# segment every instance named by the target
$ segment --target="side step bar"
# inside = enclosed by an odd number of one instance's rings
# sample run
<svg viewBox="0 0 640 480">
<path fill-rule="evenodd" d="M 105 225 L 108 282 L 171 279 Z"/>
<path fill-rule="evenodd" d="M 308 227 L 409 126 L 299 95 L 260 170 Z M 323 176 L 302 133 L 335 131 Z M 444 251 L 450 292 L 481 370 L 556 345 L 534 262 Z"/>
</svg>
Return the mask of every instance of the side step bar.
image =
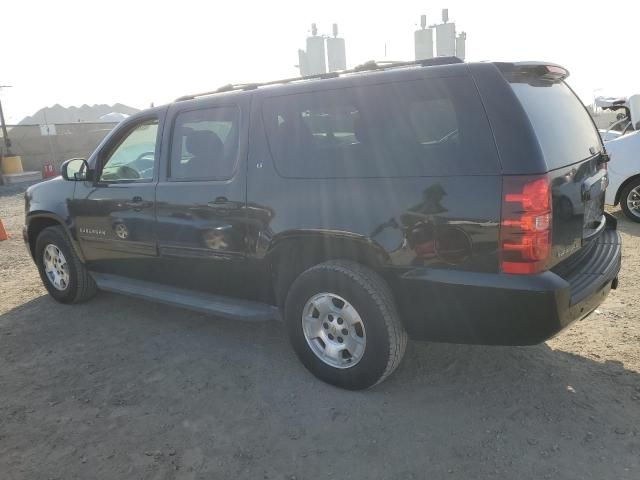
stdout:
<svg viewBox="0 0 640 480">
<path fill-rule="evenodd" d="M 249 321 L 266 321 L 280 318 L 279 310 L 274 306 L 262 303 L 199 292 L 123 277 L 117 275 L 91 272 L 91 274 L 100 290 L 118 293 L 142 299 L 185 308 L 225 318 Z"/>
</svg>

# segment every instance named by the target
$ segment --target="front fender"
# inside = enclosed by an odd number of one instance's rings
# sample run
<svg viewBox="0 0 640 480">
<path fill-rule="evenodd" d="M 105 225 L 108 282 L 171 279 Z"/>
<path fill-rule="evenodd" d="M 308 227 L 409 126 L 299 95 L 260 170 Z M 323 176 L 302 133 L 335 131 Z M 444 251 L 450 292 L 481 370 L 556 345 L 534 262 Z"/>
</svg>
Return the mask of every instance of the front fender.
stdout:
<svg viewBox="0 0 640 480">
<path fill-rule="evenodd" d="M 25 241 L 29 246 L 30 253 L 33 255 L 33 249 L 37 236 L 42 229 L 52 225 L 57 224 L 63 227 L 78 258 L 84 263 L 85 259 L 81 248 L 74 234 L 74 231 L 62 217 L 54 213 L 45 211 L 34 211 L 36 212 L 27 213 L 23 235 Z"/>
<path fill-rule="evenodd" d="M 73 197 L 76 182 L 67 181 L 59 177 L 32 186 L 25 192 L 25 239 L 32 248 L 35 244 L 35 239 L 40 230 L 55 223 L 61 225 L 65 230 L 73 248 L 79 259 L 84 262 L 84 256 L 77 239 L 74 221 L 69 212 L 68 204 Z"/>
</svg>

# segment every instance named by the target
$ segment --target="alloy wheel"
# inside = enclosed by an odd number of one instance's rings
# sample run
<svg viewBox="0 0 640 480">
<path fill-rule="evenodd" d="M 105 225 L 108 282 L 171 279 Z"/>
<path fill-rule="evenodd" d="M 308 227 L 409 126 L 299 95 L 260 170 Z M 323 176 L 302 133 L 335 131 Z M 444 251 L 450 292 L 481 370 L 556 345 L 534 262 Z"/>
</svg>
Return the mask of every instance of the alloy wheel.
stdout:
<svg viewBox="0 0 640 480">
<path fill-rule="evenodd" d="M 635 216 L 640 218 L 640 185 L 632 189 L 627 196 L 626 203 L 627 201 L 627 206 L 630 212 Z"/>
<path fill-rule="evenodd" d="M 303 332 L 306 340 L 313 353 L 324 363 L 335 368 L 344 369 L 355 366 L 362 358 L 366 347 L 366 334 L 364 325 L 359 314 L 353 306 L 343 298 L 335 294 L 329 293 L 321 293 L 312 297 L 305 305 L 303 310 L 302 321 Z"/>
<path fill-rule="evenodd" d="M 55 244 L 47 244 L 43 251 L 43 263 L 46 276 L 53 287 L 60 291 L 65 291 L 69 284 L 69 269 L 67 261 L 61 250 Z"/>
</svg>

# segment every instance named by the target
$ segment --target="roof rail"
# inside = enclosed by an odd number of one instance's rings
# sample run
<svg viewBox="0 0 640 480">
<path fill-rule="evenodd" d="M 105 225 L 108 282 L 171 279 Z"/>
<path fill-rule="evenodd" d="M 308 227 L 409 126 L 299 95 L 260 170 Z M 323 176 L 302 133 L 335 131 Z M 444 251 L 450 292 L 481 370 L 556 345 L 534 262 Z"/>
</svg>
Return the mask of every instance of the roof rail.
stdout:
<svg viewBox="0 0 640 480">
<path fill-rule="evenodd" d="M 377 61 L 371 60 L 366 62 L 351 69 L 305 76 L 288 78 L 258 83 L 234 84 L 228 84 L 220 87 L 216 90 L 188 95 L 182 96 L 174 100 L 177 102 L 191 100 L 203 96 L 207 96 L 226 92 L 242 90 L 252 90 L 264 86 L 283 84 L 307 80 L 336 78 L 346 74 L 350 74 L 368 71 L 374 71 L 415 66 L 433 66 L 463 63 L 463 60 L 454 56 L 448 56 L 421 60 L 411 61 Z"/>
</svg>

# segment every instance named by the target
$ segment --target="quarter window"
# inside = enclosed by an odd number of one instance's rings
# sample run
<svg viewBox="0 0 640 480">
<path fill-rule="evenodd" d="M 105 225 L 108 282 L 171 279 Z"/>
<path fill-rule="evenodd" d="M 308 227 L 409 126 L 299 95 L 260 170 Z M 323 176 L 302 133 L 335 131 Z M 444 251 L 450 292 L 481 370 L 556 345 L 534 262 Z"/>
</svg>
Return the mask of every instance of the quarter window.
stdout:
<svg viewBox="0 0 640 480">
<path fill-rule="evenodd" d="M 469 174 L 491 174 L 500 171 L 490 128 L 471 78 L 461 77 L 437 78 L 320 91 L 272 97 L 265 100 L 263 113 L 269 144 L 278 172 L 285 177 L 314 177 L 318 178 L 435 176 Z"/>
<path fill-rule="evenodd" d="M 170 169 L 170 178 L 174 180 L 225 179 L 232 178 L 238 154 L 239 140 L 239 116 L 238 109 L 234 107 L 216 107 L 212 108 L 182 112 L 177 115 L 174 125 L 171 154 Z"/>
</svg>

